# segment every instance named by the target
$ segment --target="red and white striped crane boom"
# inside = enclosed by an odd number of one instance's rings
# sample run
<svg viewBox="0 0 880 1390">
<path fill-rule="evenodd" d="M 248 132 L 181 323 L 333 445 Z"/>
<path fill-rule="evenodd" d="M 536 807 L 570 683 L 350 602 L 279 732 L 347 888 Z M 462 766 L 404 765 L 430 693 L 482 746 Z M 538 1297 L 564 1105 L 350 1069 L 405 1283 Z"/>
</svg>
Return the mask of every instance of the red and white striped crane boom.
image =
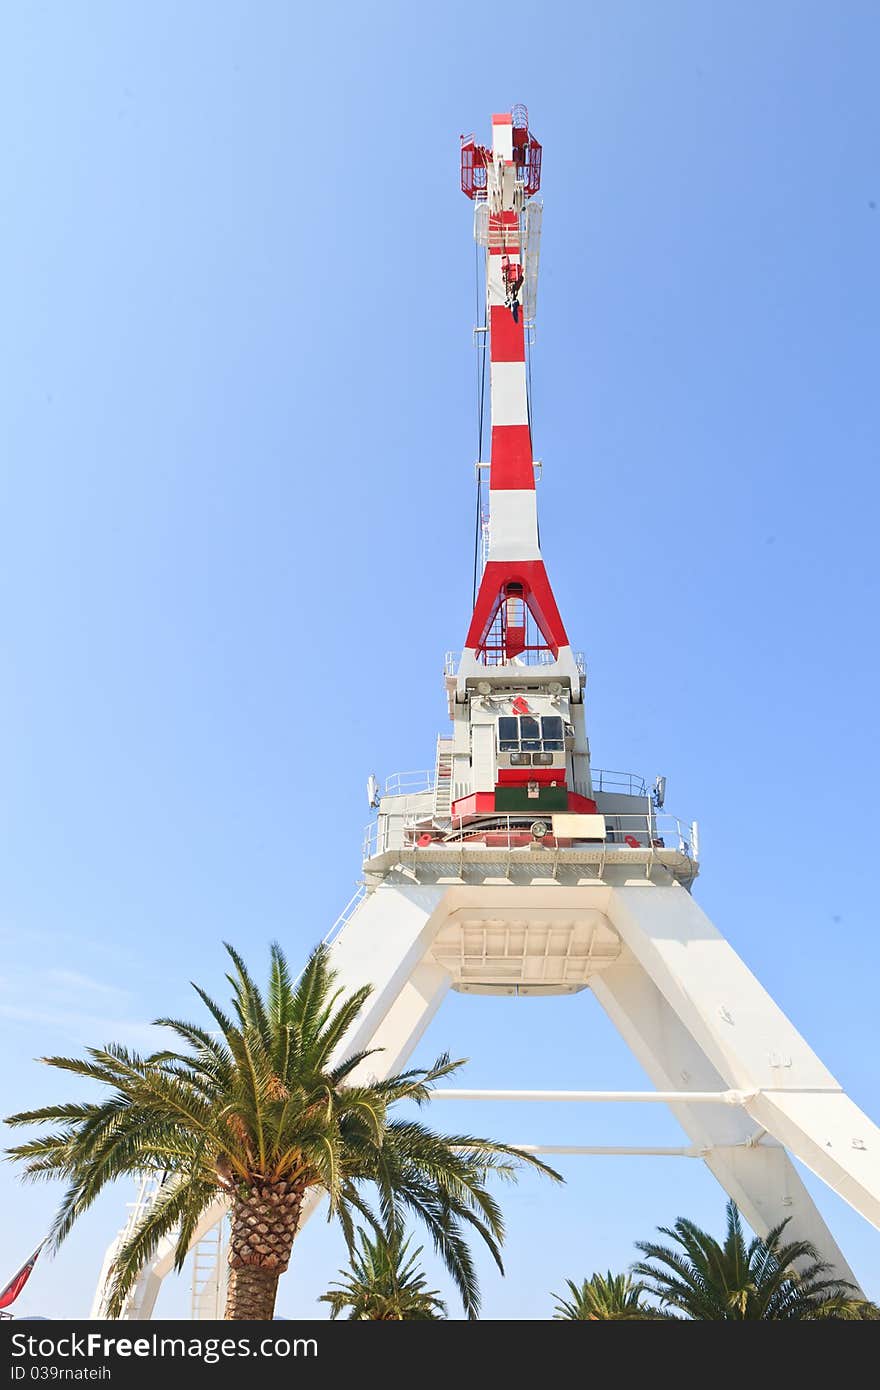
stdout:
<svg viewBox="0 0 880 1390">
<path fill-rule="evenodd" d="M 527 274 L 527 229 L 531 223 L 537 231 L 538 218 L 528 216 L 540 206 L 530 202 L 540 187 L 542 149 L 529 130 L 526 108 L 518 105 L 509 113 L 492 115 L 492 147 L 478 145 L 473 136 L 462 139 L 462 190 L 487 211 L 475 219 L 478 240 L 485 243 L 486 327 L 488 338 L 491 415 L 491 446 L 489 476 L 489 538 L 488 553 L 465 643 L 461 668 L 469 675 L 475 666 L 505 664 L 516 658 L 559 664 L 558 674 L 572 678 L 572 693 L 579 699 L 574 659 L 540 551 L 526 364 L 526 296 L 534 300 L 533 276 Z"/>
</svg>

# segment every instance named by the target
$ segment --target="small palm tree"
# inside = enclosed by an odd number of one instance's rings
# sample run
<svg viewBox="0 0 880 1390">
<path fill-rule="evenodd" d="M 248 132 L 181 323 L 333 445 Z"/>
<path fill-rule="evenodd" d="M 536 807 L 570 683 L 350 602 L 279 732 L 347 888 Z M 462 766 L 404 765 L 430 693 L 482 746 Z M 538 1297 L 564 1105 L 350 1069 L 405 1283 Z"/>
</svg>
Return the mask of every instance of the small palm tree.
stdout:
<svg viewBox="0 0 880 1390">
<path fill-rule="evenodd" d="M 335 1319 L 348 1307 L 348 1320 L 443 1320 L 446 1316 L 446 1307 L 436 1290 L 427 1290 L 424 1273 L 416 1266 L 422 1247 L 408 1254 L 409 1239 L 403 1239 L 399 1229 L 390 1233 L 376 1232 L 371 1236 L 358 1226 L 359 1249 L 352 1249 L 350 1269 L 339 1271 L 343 1281 L 321 1295 L 319 1300 L 331 1306 L 331 1319 Z"/>
<path fill-rule="evenodd" d="M 383 1081 L 356 1082 L 352 1074 L 370 1053 L 361 1051 L 341 1060 L 343 1042 L 371 991 L 368 985 L 345 997 L 335 986 L 326 948 L 315 950 L 298 982 L 293 982 L 278 944 L 272 946 L 269 986 L 264 996 L 230 946 L 233 1018 L 195 985 L 217 1031 L 173 1019 L 156 1020 L 183 1040 L 185 1051 L 160 1051 L 146 1058 L 117 1045 L 88 1050 L 86 1058 L 47 1057 L 47 1065 L 102 1084 L 106 1094 L 96 1101 L 51 1105 L 9 1117 L 10 1125 L 48 1124 L 53 1130 L 7 1151 L 30 1179 L 63 1178 L 68 1184 L 51 1235 L 56 1248 L 108 1183 L 120 1177 L 153 1172 L 162 1178 L 158 1196 L 116 1254 L 109 1294 L 109 1316 L 119 1315 L 140 1271 L 162 1238 L 174 1234 L 176 1268 L 180 1270 L 201 1215 L 221 1196 L 232 1208 L 226 1318 L 269 1319 L 273 1315 L 278 1279 L 288 1265 L 307 1193 L 323 1191 L 352 1248 L 356 1214 L 375 1227 L 393 1228 L 407 1210 L 424 1224 L 460 1293 L 469 1318 L 477 1315 L 480 1291 L 464 1232 L 479 1234 L 501 1268 L 502 1215 L 485 1182 L 491 1172 L 511 1178 L 525 1165 L 562 1180 L 539 1160 L 510 1147 L 470 1136 L 436 1134 L 413 1119 L 392 1119 L 392 1108 L 402 1101 L 426 1102 L 432 1083 L 461 1066 L 443 1055 L 433 1067 L 394 1075 Z M 378 1219 L 369 1205 L 365 1189 L 378 1193 Z"/>
<path fill-rule="evenodd" d="M 756 1236 L 747 1245 L 736 1205 L 731 1200 L 726 1207 L 727 1229 L 723 1245 L 693 1222 L 679 1218 L 672 1228 L 659 1228 L 661 1234 L 671 1238 L 677 1248 L 649 1241 L 635 1243 L 646 1258 L 634 1263 L 633 1272 L 649 1281 L 644 1287 L 666 1307 L 676 1308 L 692 1320 L 745 1320 L 749 1319 L 810 1320 L 822 1317 L 859 1318 L 869 1316 L 872 1306 L 853 1296 L 855 1286 L 830 1274 L 831 1265 L 821 1259 L 815 1247 L 807 1240 L 783 1241 L 783 1236 L 790 1217 L 771 1230 L 765 1239 Z"/>
<path fill-rule="evenodd" d="M 631 1276 L 625 1273 L 615 1275 L 610 1271 L 604 1276 L 596 1272 L 579 1286 L 571 1280 L 565 1280 L 571 1297 L 567 1300 L 556 1294 L 552 1295 L 559 1300 L 553 1315 L 556 1320 L 653 1320 L 667 1316 L 641 1300 L 646 1288 L 642 1283 L 634 1283 Z"/>
</svg>

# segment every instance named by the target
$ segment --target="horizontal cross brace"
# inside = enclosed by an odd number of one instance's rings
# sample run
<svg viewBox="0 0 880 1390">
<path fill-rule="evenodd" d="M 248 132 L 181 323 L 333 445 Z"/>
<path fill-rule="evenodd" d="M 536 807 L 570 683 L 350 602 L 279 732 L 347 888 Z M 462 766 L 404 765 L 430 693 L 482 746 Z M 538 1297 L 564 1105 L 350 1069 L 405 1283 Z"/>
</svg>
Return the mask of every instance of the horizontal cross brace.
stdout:
<svg viewBox="0 0 880 1390">
<path fill-rule="evenodd" d="M 602 1103 L 724 1104 L 742 1105 L 757 1093 L 732 1090 L 713 1092 L 643 1091 L 566 1091 L 536 1090 L 475 1090 L 443 1088 L 431 1091 L 432 1099 L 457 1100 Z"/>
<path fill-rule="evenodd" d="M 538 1155 L 634 1156 L 686 1157 L 703 1159 L 713 1152 L 755 1147 L 763 1136 L 763 1131 L 735 1145 L 647 1146 L 566 1145 L 532 1144 L 515 1143 L 510 1146 L 523 1152 Z"/>
<path fill-rule="evenodd" d="M 653 1146 L 595 1146 L 565 1145 L 539 1145 L 517 1144 L 512 1146 L 529 1154 L 542 1155 L 633 1156 L 649 1156 L 703 1158 L 711 1150 L 695 1146 L 683 1147 Z"/>
</svg>

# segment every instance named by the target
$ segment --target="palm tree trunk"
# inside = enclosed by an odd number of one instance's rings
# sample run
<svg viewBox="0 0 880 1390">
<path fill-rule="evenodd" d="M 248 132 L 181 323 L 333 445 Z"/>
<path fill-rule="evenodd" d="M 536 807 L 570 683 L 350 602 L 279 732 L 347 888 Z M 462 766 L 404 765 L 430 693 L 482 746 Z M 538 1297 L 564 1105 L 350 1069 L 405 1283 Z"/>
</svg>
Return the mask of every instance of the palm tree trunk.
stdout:
<svg viewBox="0 0 880 1390">
<path fill-rule="evenodd" d="M 255 1266 L 245 1266 L 230 1269 L 225 1314 L 225 1319 L 242 1320 L 272 1320 L 275 1306 L 279 1272 Z"/>
<path fill-rule="evenodd" d="M 299 1226 L 304 1189 L 300 1183 L 290 1184 L 282 1181 L 239 1190 L 234 1197 L 232 1206 L 229 1257 L 230 1270 L 225 1315 L 227 1320 L 271 1320 L 274 1312 L 278 1280 L 289 1264 L 293 1241 Z"/>
</svg>

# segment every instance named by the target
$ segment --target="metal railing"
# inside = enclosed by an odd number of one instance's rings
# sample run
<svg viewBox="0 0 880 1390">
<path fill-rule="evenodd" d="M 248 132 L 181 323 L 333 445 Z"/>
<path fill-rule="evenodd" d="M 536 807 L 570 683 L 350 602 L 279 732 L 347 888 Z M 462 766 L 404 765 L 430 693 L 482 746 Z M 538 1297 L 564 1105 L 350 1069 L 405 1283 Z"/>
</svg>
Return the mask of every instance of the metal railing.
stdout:
<svg viewBox="0 0 880 1390">
<path fill-rule="evenodd" d="M 346 924 L 353 915 L 366 891 L 365 885 L 361 883 L 357 887 L 346 905 L 324 937 L 321 944 L 327 946 L 331 945 Z"/>
<path fill-rule="evenodd" d="M 391 852 L 413 855 L 470 850 L 488 854 L 519 851 L 528 856 L 532 845 L 551 851 L 572 849 L 612 855 L 621 861 L 634 856 L 638 862 L 651 861 L 664 852 L 696 861 L 698 853 L 697 823 L 688 825 L 673 815 L 660 812 L 649 814 L 604 814 L 605 839 L 569 837 L 555 838 L 552 833 L 552 813 L 543 813 L 536 807 L 534 813 L 490 814 L 480 817 L 451 816 L 448 827 L 441 830 L 429 825 L 424 817 L 408 814 L 397 816 L 380 816 L 366 826 L 363 850 L 364 861 Z M 537 822 L 544 822 L 548 833 L 537 841 L 530 827 Z"/>
<path fill-rule="evenodd" d="M 519 664 L 513 663 L 506 663 L 510 668 L 511 674 L 514 675 L 526 666 L 548 666 L 554 664 L 553 652 L 547 651 L 536 652 L 537 661 Z M 444 676 L 456 676 L 461 656 L 461 651 L 450 650 L 445 653 L 444 664 Z M 586 676 L 586 663 L 584 651 L 576 651 L 572 653 L 578 673 Z M 486 663 L 486 671 L 498 671 L 500 663 Z"/>
<path fill-rule="evenodd" d="M 354 913 L 366 892 L 365 884 L 360 883 L 339 915 L 320 942 L 321 946 L 330 946 L 335 940 Z M 293 981 L 294 985 L 298 983 L 306 969 L 305 964 Z"/>
<path fill-rule="evenodd" d="M 499 217 L 491 217 L 488 202 L 483 198 L 477 197 L 474 202 L 473 238 L 479 247 L 505 251 L 519 256 L 523 234 L 522 217 L 518 218 L 516 227 L 503 223 Z"/>
<path fill-rule="evenodd" d="M 385 781 L 384 794 L 388 796 L 397 796 L 410 795 L 432 791 L 434 784 L 434 771 L 433 769 L 396 772 L 390 775 Z"/>
<path fill-rule="evenodd" d="M 591 773 L 593 792 L 612 792 L 647 798 L 648 790 L 645 780 L 638 774 L 614 770 L 592 768 Z M 434 788 L 434 771 L 429 769 L 400 771 L 386 777 L 383 794 L 387 796 L 405 796 L 431 792 Z"/>
<path fill-rule="evenodd" d="M 612 770 L 591 768 L 591 781 L 594 792 L 614 792 L 630 795 L 647 797 L 648 793 L 647 785 L 644 779 L 637 774 Z"/>
</svg>

